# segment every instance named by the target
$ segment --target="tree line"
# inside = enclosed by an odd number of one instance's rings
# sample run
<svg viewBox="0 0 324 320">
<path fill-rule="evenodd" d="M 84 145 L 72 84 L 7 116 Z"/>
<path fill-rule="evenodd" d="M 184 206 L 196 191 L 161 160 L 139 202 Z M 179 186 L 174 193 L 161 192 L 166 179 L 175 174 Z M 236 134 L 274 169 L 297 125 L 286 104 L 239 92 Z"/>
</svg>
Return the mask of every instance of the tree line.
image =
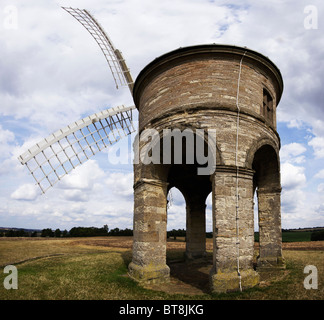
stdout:
<svg viewBox="0 0 324 320">
<path fill-rule="evenodd" d="M 65 230 L 61 232 L 58 228 L 54 231 L 48 228 L 49 229 L 43 229 L 41 235 L 41 237 L 83 237 L 106 236 L 132 236 L 133 234 L 133 230 L 129 229 L 128 228 L 124 229 L 115 228 L 111 230 L 109 230 L 108 225 L 104 225 L 102 228 L 92 227 L 74 227 L 68 232 Z"/>
<path fill-rule="evenodd" d="M 0 236 L 11 237 L 54 237 L 58 238 L 63 237 L 82 237 L 105 236 L 133 236 L 133 230 L 127 228 L 123 229 L 116 228 L 109 230 L 108 225 L 104 225 L 102 228 L 92 227 L 73 227 L 70 231 L 57 229 L 53 230 L 50 228 L 43 229 L 41 232 L 34 231 L 30 231 L 23 229 L 11 229 L 7 230 L 3 229 L 0 229 Z M 167 231 L 167 237 L 176 240 L 177 237 L 186 237 L 186 229 L 172 229 L 171 231 Z M 324 240 L 324 230 L 317 230 L 310 233 L 310 241 L 319 241 Z M 212 238 L 213 235 L 212 232 L 206 232 L 206 238 Z M 259 233 L 255 231 L 255 241 L 259 242 Z M 282 229 L 283 232 L 288 233 L 289 230 Z M 297 233 L 295 232 L 289 232 L 292 233 Z"/>
<path fill-rule="evenodd" d="M 61 231 L 59 228 L 54 230 L 50 228 L 46 228 L 41 230 L 41 232 L 33 231 L 34 232 L 27 231 L 23 229 L 13 230 L 14 229 L 6 230 L 1 230 L 0 236 L 11 237 L 57 237 L 55 238 L 64 237 L 82 237 L 105 236 L 133 236 L 133 230 L 127 228 L 123 229 L 116 228 L 109 230 L 108 225 L 104 225 L 102 228 L 92 227 L 72 227 L 69 231 L 65 230 Z"/>
</svg>

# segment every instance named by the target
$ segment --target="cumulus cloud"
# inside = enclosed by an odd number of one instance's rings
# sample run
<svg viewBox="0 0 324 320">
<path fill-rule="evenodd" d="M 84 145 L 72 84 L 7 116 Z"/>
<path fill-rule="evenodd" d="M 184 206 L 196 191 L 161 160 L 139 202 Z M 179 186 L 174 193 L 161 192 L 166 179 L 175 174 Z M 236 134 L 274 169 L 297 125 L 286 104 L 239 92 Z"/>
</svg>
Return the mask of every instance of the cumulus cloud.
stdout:
<svg viewBox="0 0 324 320">
<path fill-rule="evenodd" d="M 281 174 L 282 194 L 281 201 L 283 217 L 283 222 L 287 219 L 291 220 L 291 214 L 297 215 L 303 209 L 306 196 L 305 192 L 303 188 L 307 185 L 306 184 L 305 168 L 294 165 L 288 162 L 284 162 L 286 163 L 281 164 Z M 302 213 L 305 214 L 305 212 Z"/>
<path fill-rule="evenodd" d="M 105 177 L 105 173 L 100 167 L 96 160 L 90 159 L 82 165 L 73 170 L 69 175 L 65 176 L 59 184 L 59 187 L 65 189 L 74 189 L 86 191 L 90 191 L 94 186 L 95 182 Z"/>
<path fill-rule="evenodd" d="M 324 169 L 320 170 L 317 174 L 316 173 L 314 177 L 320 179 L 324 179 Z"/>
<path fill-rule="evenodd" d="M 85 202 L 89 200 L 89 196 L 87 192 L 84 190 L 64 190 L 64 193 L 63 198 L 69 201 Z"/>
<path fill-rule="evenodd" d="M 12 131 L 6 129 L 5 130 L 1 124 L 0 125 L 0 160 L 4 161 L 12 155 L 12 150 L 14 149 L 15 135 Z M 2 170 L 0 168 L 0 174 Z"/>
<path fill-rule="evenodd" d="M 15 200 L 25 200 L 30 201 L 35 200 L 40 193 L 36 186 L 32 184 L 23 184 L 16 190 L 11 194 L 11 198 Z"/>
<path fill-rule="evenodd" d="M 285 162 L 287 161 L 293 163 L 301 163 L 305 162 L 305 156 L 301 154 L 306 153 L 306 149 L 305 146 L 299 143 L 292 143 L 282 146 L 282 147 L 280 151 L 280 155 L 281 161 Z"/>
<path fill-rule="evenodd" d="M 295 188 L 304 186 L 306 182 L 306 177 L 304 172 L 305 168 L 297 166 L 295 166 L 289 163 L 283 163 L 281 167 L 281 179 L 282 187 L 288 190 L 294 189 Z"/>
<path fill-rule="evenodd" d="M 322 183 L 318 185 L 317 190 L 319 193 L 323 194 L 324 192 L 324 183 Z"/>
<path fill-rule="evenodd" d="M 133 182 L 134 184 L 133 177 L 133 173 L 125 173 L 127 174 L 120 172 L 115 172 L 108 174 L 108 178 L 105 180 L 105 184 L 109 187 L 109 190 L 116 195 L 122 196 L 126 196 L 127 197 L 132 195 L 133 193 Z"/>
<path fill-rule="evenodd" d="M 14 133 L 8 130 L 4 129 L 3 128 L 1 124 L 0 127 L 0 146 L 2 147 L 6 144 L 14 141 L 15 137 Z"/>
<path fill-rule="evenodd" d="M 315 157 L 319 159 L 324 158 L 324 136 L 322 137 L 316 137 L 311 140 L 310 140 L 308 144 L 313 148 Z"/>
</svg>

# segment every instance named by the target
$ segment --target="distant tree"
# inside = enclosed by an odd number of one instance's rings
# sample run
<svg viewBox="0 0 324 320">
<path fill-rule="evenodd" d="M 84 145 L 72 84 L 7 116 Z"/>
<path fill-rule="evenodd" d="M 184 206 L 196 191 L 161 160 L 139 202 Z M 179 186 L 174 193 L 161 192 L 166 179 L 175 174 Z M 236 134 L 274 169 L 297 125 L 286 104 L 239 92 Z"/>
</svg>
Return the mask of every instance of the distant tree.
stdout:
<svg viewBox="0 0 324 320">
<path fill-rule="evenodd" d="M 115 229 L 110 230 L 109 232 L 109 236 L 133 236 L 133 230 L 127 228 L 125 229 L 113 228 Z"/>
<path fill-rule="evenodd" d="M 31 237 L 37 237 L 37 232 L 35 230 L 33 233 L 32 231 Z"/>
<path fill-rule="evenodd" d="M 60 229 L 56 229 L 54 232 L 54 236 L 57 237 L 61 237 L 61 233 Z"/>
<path fill-rule="evenodd" d="M 10 229 L 10 230 L 7 231 L 5 235 L 7 236 L 5 237 L 14 237 L 15 235 L 15 231 Z"/>
<path fill-rule="evenodd" d="M 102 228 L 90 227 L 74 227 L 69 231 L 69 235 L 72 237 L 84 237 L 103 236 L 108 236 L 108 225 L 106 225 Z"/>
<path fill-rule="evenodd" d="M 44 229 L 43 229 L 41 233 L 41 237 L 53 237 L 54 235 L 54 231 L 53 233 L 52 229 L 48 228 Z"/>
<path fill-rule="evenodd" d="M 65 230 L 63 230 L 62 235 L 62 237 L 67 237 L 68 236 L 68 232 L 65 228 Z"/>
<path fill-rule="evenodd" d="M 26 231 L 22 229 L 14 230 L 11 229 L 7 231 L 5 235 L 7 237 L 26 237 L 30 235 L 26 232 Z"/>
<path fill-rule="evenodd" d="M 167 237 L 173 237 L 175 241 L 177 236 L 182 237 L 186 237 L 186 231 L 185 229 L 181 229 L 175 230 L 177 229 L 172 229 L 172 230 L 167 232 Z"/>
<path fill-rule="evenodd" d="M 324 240 L 324 230 L 320 231 L 316 231 L 312 232 L 311 237 L 311 241 L 319 241 Z"/>
</svg>

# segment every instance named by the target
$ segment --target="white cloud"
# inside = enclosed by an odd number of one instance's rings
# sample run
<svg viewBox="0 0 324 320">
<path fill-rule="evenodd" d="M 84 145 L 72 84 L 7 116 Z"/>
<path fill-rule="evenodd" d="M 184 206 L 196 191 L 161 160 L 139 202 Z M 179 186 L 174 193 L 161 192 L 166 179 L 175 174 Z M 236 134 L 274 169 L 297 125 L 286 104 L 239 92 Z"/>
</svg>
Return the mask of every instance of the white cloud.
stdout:
<svg viewBox="0 0 324 320">
<path fill-rule="evenodd" d="M 302 212 L 301 208 L 303 208 L 303 205 L 306 197 L 305 192 L 298 188 L 294 188 L 296 189 L 283 189 L 282 194 L 282 202 L 281 200 L 282 211 L 284 215 L 293 213 Z M 305 214 L 305 212 L 302 213 Z"/>
<path fill-rule="evenodd" d="M 298 219 L 302 219 L 307 211 L 303 211 L 304 203 L 306 199 L 306 194 L 303 188 L 306 186 L 305 168 L 294 165 L 288 162 L 286 162 L 281 164 L 281 177 L 282 193 L 281 197 L 282 215 L 283 226 L 288 222 L 292 225 L 292 221 L 301 213 Z M 287 149 L 297 150 L 298 148 L 291 147 Z M 291 218 L 293 214 L 294 218 Z"/>
<path fill-rule="evenodd" d="M 314 178 L 320 179 L 324 179 L 324 169 L 320 170 L 317 174 L 315 174 Z"/>
<path fill-rule="evenodd" d="M 0 146 L 2 146 L 10 142 L 13 142 L 15 138 L 15 137 L 14 133 L 8 130 L 3 129 L 2 125 L 0 125 Z"/>
<path fill-rule="evenodd" d="M 15 200 L 25 200 L 30 201 L 35 200 L 40 193 L 39 192 L 36 185 L 31 184 L 25 184 L 21 186 L 15 191 L 11 194 L 11 198 Z"/>
<path fill-rule="evenodd" d="M 313 147 L 315 157 L 318 159 L 324 158 L 324 137 L 314 137 L 308 144 L 312 147 Z"/>
<path fill-rule="evenodd" d="M 306 177 L 304 172 L 305 168 L 297 166 L 295 166 L 289 163 L 283 163 L 281 166 L 281 183 L 283 188 L 287 190 L 295 189 L 304 186 L 306 182 Z"/>
<path fill-rule="evenodd" d="M 105 181 L 105 183 L 109 188 L 115 195 L 124 196 L 129 196 L 133 195 L 133 182 L 134 184 L 133 177 L 133 173 L 126 173 L 126 174 L 119 172 L 114 172 L 116 173 L 112 173 L 108 174 L 108 178 Z"/>
<path fill-rule="evenodd" d="M 12 152 L 15 146 L 15 135 L 12 131 L 5 129 L 3 129 L 3 127 L 0 123 L 0 161 L 1 165 L 0 173 L 4 171 L 3 168 L 3 163 L 1 163 L 1 162 L 6 161 L 6 158 L 9 158 L 12 154 Z"/>
<path fill-rule="evenodd" d="M 69 201 L 85 202 L 89 200 L 89 195 L 87 191 L 83 190 L 64 190 L 64 193 L 63 198 Z"/>
<path fill-rule="evenodd" d="M 301 154 L 305 153 L 307 149 L 301 144 L 299 143 L 292 143 L 282 146 L 282 147 L 280 151 L 280 157 L 282 162 L 288 161 L 292 163 L 301 163 L 305 162 L 305 156 L 301 156 Z"/>
<path fill-rule="evenodd" d="M 295 128 L 300 129 L 302 128 L 304 124 L 302 120 L 296 119 L 292 119 L 288 121 L 287 127 L 290 128 Z"/>
<path fill-rule="evenodd" d="M 105 178 L 105 174 L 103 170 L 99 166 L 96 160 L 90 159 L 82 165 L 73 170 L 70 174 L 66 176 L 59 182 L 58 186 L 63 189 L 75 189 L 85 191 L 90 191 L 93 187 L 95 182 Z"/>
<path fill-rule="evenodd" d="M 323 194 L 324 192 L 324 183 L 322 183 L 318 185 L 317 190 L 319 193 Z"/>
</svg>

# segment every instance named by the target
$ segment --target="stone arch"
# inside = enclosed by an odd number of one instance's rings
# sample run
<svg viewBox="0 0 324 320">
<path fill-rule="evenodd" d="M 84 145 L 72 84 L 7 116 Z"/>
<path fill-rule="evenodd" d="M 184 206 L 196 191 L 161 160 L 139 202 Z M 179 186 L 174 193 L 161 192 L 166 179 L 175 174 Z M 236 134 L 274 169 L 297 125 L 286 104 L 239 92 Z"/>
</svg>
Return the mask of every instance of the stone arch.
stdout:
<svg viewBox="0 0 324 320">
<path fill-rule="evenodd" d="M 170 184 L 168 185 L 167 200 L 167 207 L 168 223 L 167 228 L 169 231 L 171 227 L 169 223 L 170 219 L 170 215 L 178 215 L 178 218 L 184 219 L 183 221 L 185 222 L 185 214 L 186 216 L 185 208 L 186 200 L 185 196 L 180 189 L 179 190 L 176 186 L 172 186 L 170 189 Z M 182 208 L 182 203 L 184 208 L 178 209 L 180 204 Z M 178 229 L 180 227 L 178 226 L 174 226 L 174 228 Z M 177 210 L 174 210 L 176 206 Z M 178 213 L 181 212 L 181 215 Z"/>
<path fill-rule="evenodd" d="M 280 182 L 280 165 L 279 156 L 277 152 L 272 145 L 268 144 L 264 144 L 258 148 L 254 154 L 252 165 L 252 169 L 255 171 L 254 176 L 254 187 L 258 187 L 258 189 L 265 189 L 269 190 L 281 189 Z"/>
<path fill-rule="evenodd" d="M 205 129 L 204 132 L 198 131 L 197 129 L 204 130 L 201 128 L 197 128 L 193 126 L 188 125 L 187 127 L 179 126 L 171 126 L 167 129 L 173 130 L 178 129 L 183 132 L 183 130 L 191 130 L 195 137 L 194 147 L 196 152 L 196 145 L 197 137 L 202 138 L 204 141 L 205 146 L 211 154 L 215 156 L 216 163 L 214 164 L 214 168 L 219 165 L 224 165 L 222 153 L 217 142 L 216 138 L 211 135 L 208 135 Z M 151 143 L 150 148 L 155 148 L 159 142 L 159 148 L 160 152 L 157 159 L 160 164 L 154 166 L 158 168 L 159 166 L 163 171 L 162 165 L 167 167 L 169 171 L 171 162 L 170 164 L 163 164 L 163 137 L 164 131 L 152 128 L 150 128 L 145 132 L 154 133 L 154 141 L 150 141 L 147 143 Z M 143 129 L 141 133 L 137 134 L 136 139 L 134 143 L 134 150 L 135 158 L 140 166 L 141 164 L 140 155 L 139 157 L 140 152 L 146 143 L 141 141 L 144 130 Z M 185 154 L 184 149 L 181 155 Z M 173 160 L 173 153 L 171 157 Z M 195 162 L 196 160 L 196 153 L 195 155 Z M 168 174 L 166 171 L 166 175 Z"/>
<path fill-rule="evenodd" d="M 267 140 L 263 140 L 255 152 L 253 157 L 252 168 L 254 170 L 253 185 L 253 193 L 257 189 L 258 209 L 259 237 L 259 255 L 257 264 L 259 269 L 265 269 L 283 267 L 284 265 L 282 255 L 281 209 L 281 196 L 280 173 L 280 166 L 278 150 L 271 143 L 263 143 Z"/>
<path fill-rule="evenodd" d="M 260 138 L 257 142 L 252 144 L 252 145 L 248 151 L 246 156 L 245 165 L 246 168 L 252 169 L 255 153 L 263 146 L 268 145 L 272 147 L 275 151 L 277 155 L 278 162 L 279 164 L 279 148 L 277 144 L 271 139 L 267 137 L 262 137 L 264 138 Z"/>
</svg>

